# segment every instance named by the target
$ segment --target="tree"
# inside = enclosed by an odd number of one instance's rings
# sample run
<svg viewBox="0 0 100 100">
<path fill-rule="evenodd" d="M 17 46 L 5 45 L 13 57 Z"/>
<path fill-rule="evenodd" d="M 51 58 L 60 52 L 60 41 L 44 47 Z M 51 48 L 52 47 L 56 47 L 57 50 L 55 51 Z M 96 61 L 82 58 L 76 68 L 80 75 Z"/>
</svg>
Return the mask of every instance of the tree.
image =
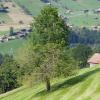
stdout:
<svg viewBox="0 0 100 100">
<path fill-rule="evenodd" d="M 15 62 L 17 61 L 14 61 L 13 57 L 8 55 L 6 55 L 3 57 L 3 61 L 0 67 L 0 91 L 1 93 L 6 92 L 15 88 L 19 86 L 17 79 L 18 79 L 18 75 L 19 71 L 18 73 L 19 65 Z"/>
<path fill-rule="evenodd" d="M 0 6 L 1 9 L 4 9 L 4 5 L 2 3 Z"/>
<path fill-rule="evenodd" d="M 75 71 L 74 69 L 76 68 L 75 64 L 76 64 L 70 56 L 69 57 L 67 53 L 68 45 L 68 37 L 69 31 L 64 21 L 58 15 L 57 9 L 51 6 L 48 6 L 41 10 L 40 16 L 39 14 L 35 19 L 35 21 L 32 26 L 33 27 L 33 31 L 30 36 L 28 46 L 26 52 L 24 48 L 24 52 L 25 51 L 23 55 L 26 54 L 23 58 L 25 58 L 26 59 L 21 59 L 20 62 L 22 65 L 22 62 L 27 62 L 23 64 L 24 68 L 26 66 L 29 73 L 29 66 L 31 69 L 30 71 L 40 80 L 42 80 L 46 82 L 46 87 L 47 91 L 50 91 L 51 87 L 51 85 L 50 80 L 55 77 L 60 76 L 64 76 L 73 75 L 71 74 Z M 28 48 L 29 46 L 29 50 Z M 31 66 L 33 67 L 30 67 Z"/>
<path fill-rule="evenodd" d="M 10 27 L 10 36 L 13 36 L 14 34 L 14 28 L 12 27 Z"/>
<path fill-rule="evenodd" d="M 0 54 L 0 66 L 2 64 L 3 60 L 3 56 L 4 55 Z"/>
<path fill-rule="evenodd" d="M 80 44 L 76 46 L 73 50 L 73 56 L 79 63 L 81 68 L 86 67 L 87 63 L 87 60 L 92 53 L 92 51 L 91 47 L 90 47 L 86 45 Z"/>
</svg>

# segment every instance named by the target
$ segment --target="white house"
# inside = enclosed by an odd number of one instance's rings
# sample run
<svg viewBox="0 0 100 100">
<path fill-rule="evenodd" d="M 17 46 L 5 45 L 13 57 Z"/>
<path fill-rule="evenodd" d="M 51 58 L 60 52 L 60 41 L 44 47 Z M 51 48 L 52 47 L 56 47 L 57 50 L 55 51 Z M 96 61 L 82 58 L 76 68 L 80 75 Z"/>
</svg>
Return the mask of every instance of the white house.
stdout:
<svg viewBox="0 0 100 100">
<path fill-rule="evenodd" d="M 95 53 L 88 61 L 88 62 L 91 68 L 92 67 L 93 67 L 99 64 L 100 64 L 100 53 Z"/>
</svg>

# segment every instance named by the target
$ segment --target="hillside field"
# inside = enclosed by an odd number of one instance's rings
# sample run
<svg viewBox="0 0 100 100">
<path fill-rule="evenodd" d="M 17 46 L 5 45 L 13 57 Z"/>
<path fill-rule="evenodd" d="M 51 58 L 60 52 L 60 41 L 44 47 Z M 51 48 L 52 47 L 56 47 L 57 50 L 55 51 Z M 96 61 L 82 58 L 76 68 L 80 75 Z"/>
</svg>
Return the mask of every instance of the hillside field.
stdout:
<svg viewBox="0 0 100 100">
<path fill-rule="evenodd" d="M 6 24 L 12 23 L 12 19 L 9 17 L 7 13 L 0 12 L 0 23 L 4 22 Z M 4 4 L 0 2 L 0 5 Z"/>
<path fill-rule="evenodd" d="M 8 31 L 10 27 L 14 27 L 15 29 L 19 29 L 23 27 L 23 28 L 28 27 L 29 27 L 29 26 L 31 23 L 33 19 L 30 15 L 26 14 L 21 7 L 20 7 L 14 2 L 9 2 L 3 1 L 1 2 L 0 0 L 0 4 L 3 5 L 3 6 L 8 8 L 5 13 L 5 11 L 0 11 L 0 31 L 1 31 L 5 30 L 3 31 L 7 30 Z"/>
<path fill-rule="evenodd" d="M 55 1 L 51 0 L 51 4 L 59 9 L 59 13 L 65 17 L 69 18 L 67 19 L 69 20 L 65 20 L 71 25 L 72 25 L 80 27 L 87 26 L 87 27 L 96 26 L 100 26 L 99 22 L 100 24 L 100 14 L 95 14 L 94 15 L 93 10 L 98 9 L 100 8 L 100 1 L 98 0 L 58 0 L 58 2 L 53 2 Z M 38 15 L 40 11 L 43 7 L 44 6 L 48 5 L 47 4 L 40 1 L 42 0 L 12 0 L 14 1 L 25 10 L 29 12 L 34 16 Z M 67 15 L 66 11 L 66 8 L 72 11 L 72 13 L 68 13 Z M 89 13 L 88 14 L 84 14 L 84 10 L 89 10 Z"/>
<path fill-rule="evenodd" d="M 4 20 L 5 24 L 8 24 L 12 22 L 12 19 L 5 13 L 0 13 L 0 22 L 3 22 Z"/>
<path fill-rule="evenodd" d="M 4 7 L 8 7 L 7 12 L 0 11 L 0 36 L 7 35 L 9 34 L 10 27 L 13 27 L 15 32 L 15 30 L 19 30 L 21 29 L 30 27 L 30 25 L 33 19 L 30 15 L 28 15 L 24 12 L 22 8 L 21 8 L 14 2 L 10 2 L 0 1 L 0 5 L 3 5 Z M 0 53 L 4 54 L 12 52 L 15 54 L 15 53 L 17 50 L 17 49 L 21 47 L 24 41 L 25 40 L 11 40 L 13 41 L 3 42 L 5 43 L 0 43 Z"/>
<path fill-rule="evenodd" d="M 47 5 L 39 0 L 12 0 L 15 2 L 21 7 L 25 10 L 29 11 L 33 16 L 35 16 L 39 14 L 41 9 L 45 6 L 45 5 Z"/>
<path fill-rule="evenodd" d="M 0 31 L 0 36 L 4 35 L 9 34 L 9 31 Z"/>
<path fill-rule="evenodd" d="M 88 68 L 80 70 L 79 74 L 78 75 L 65 79 L 67 78 L 62 78 L 56 79 L 53 81 L 52 82 L 52 89 L 50 93 L 46 92 L 45 87 L 43 83 L 40 84 L 40 83 L 36 85 L 31 86 L 33 87 L 28 86 L 24 86 L 20 88 L 14 90 L 10 92 L 0 95 L 0 100 L 100 100 L 100 67 L 99 66 L 92 68 Z"/>
<path fill-rule="evenodd" d="M 0 53 L 5 54 L 13 54 L 11 53 L 16 54 L 16 51 L 21 47 L 24 45 L 25 41 L 24 39 L 15 39 L 17 40 L 12 40 L 4 43 L 0 43 Z"/>
<path fill-rule="evenodd" d="M 98 9 L 100 6 L 100 1 L 98 0 L 75 0 L 77 1 L 69 0 L 58 0 L 58 2 L 53 2 L 55 1 L 51 0 L 51 4 L 58 8 L 60 14 L 61 14 L 66 17 L 68 17 L 67 23 L 71 24 L 69 25 L 74 25 L 80 27 L 87 26 L 87 27 L 100 25 L 100 14 L 94 14 L 92 11 L 94 9 Z M 10 23 L 17 23 L 16 25 L 14 24 L 14 29 L 16 26 L 16 29 L 27 27 L 27 25 L 23 24 L 25 25 L 20 25 L 18 24 L 19 20 L 24 20 L 28 18 L 30 19 L 26 20 L 26 24 L 27 22 L 29 23 L 32 17 L 30 17 L 26 15 L 25 16 L 24 9 L 27 12 L 31 12 L 29 13 L 33 15 L 31 16 L 37 16 L 40 12 L 40 11 L 44 6 L 49 5 L 40 1 L 42 0 L 12 0 L 16 7 L 12 7 L 12 3 L 9 3 L 9 2 L 4 5 L 11 7 L 10 8 L 10 13 L 8 14 L 2 13 L 4 14 L 0 13 L 0 21 L 5 21 L 5 22 L 7 25 L 7 27 L 1 25 L 0 31 L 0 35 L 2 35 L 7 33 L 9 32 L 5 32 L 9 30 L 9 26 L 10 28 L 13 24 Z M 0 45 L 0 52 L 5 53 L 11 49 L 9 48 L 16 48 L 18 44 L 18 48 L 19 47 L 21 47 L 21 45 L 19 45 L 19 43 L 16 43 L 16 46 L 12 45 L 14 44 L 13 41 L 9 42 L 8 45 L 10 42 L 10 46 L 6 46 L 7 43 L 1 44 Z M 66 7 L 72 10 L 73 12 L 71 14 L 65 13 L 66 11 Z M 83 10 L 86 9 L 90 10 L 90 12 L 88 14 L 84 14 L 82 10 Z M 17 11 L 17 15 L 16 13 Z M 8 30 L 6 30 L 7 28 Z M 15 41 L 17 41 L 16 39 Z M 5 51 L 4 49 L 5 47 Z M 26 17 L 23 17 L 24 16 Z"/>
</svg>

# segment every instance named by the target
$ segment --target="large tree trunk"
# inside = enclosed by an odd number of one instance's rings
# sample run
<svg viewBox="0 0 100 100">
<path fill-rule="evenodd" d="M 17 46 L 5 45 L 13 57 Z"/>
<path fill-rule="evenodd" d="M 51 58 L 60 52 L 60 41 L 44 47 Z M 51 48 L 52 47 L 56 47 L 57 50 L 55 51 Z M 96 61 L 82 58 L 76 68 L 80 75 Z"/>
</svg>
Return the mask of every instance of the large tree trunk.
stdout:
<svg viewBox="0 0 100 100">
<path fill-rule="evenodd" d="M 51 87 L 50 82 L 50 80 L 47 76 L 46 78 L 46 87 L 47 91 L 50 91 Z"/>
</svg>

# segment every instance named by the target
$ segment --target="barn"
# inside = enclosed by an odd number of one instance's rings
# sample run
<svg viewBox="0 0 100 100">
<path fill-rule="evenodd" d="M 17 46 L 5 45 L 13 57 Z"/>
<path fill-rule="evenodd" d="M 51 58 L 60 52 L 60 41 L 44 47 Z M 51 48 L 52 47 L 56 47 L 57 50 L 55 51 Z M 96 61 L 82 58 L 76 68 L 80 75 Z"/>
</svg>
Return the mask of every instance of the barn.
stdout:
<svg viewBox="0 0 100 100">
<path fill-rule="evenodd" d="M 92 67 L 93 67 L 100 64 L 100 53 L 96 53 L 87 61 L 91 68 Z"/>
</svg>

